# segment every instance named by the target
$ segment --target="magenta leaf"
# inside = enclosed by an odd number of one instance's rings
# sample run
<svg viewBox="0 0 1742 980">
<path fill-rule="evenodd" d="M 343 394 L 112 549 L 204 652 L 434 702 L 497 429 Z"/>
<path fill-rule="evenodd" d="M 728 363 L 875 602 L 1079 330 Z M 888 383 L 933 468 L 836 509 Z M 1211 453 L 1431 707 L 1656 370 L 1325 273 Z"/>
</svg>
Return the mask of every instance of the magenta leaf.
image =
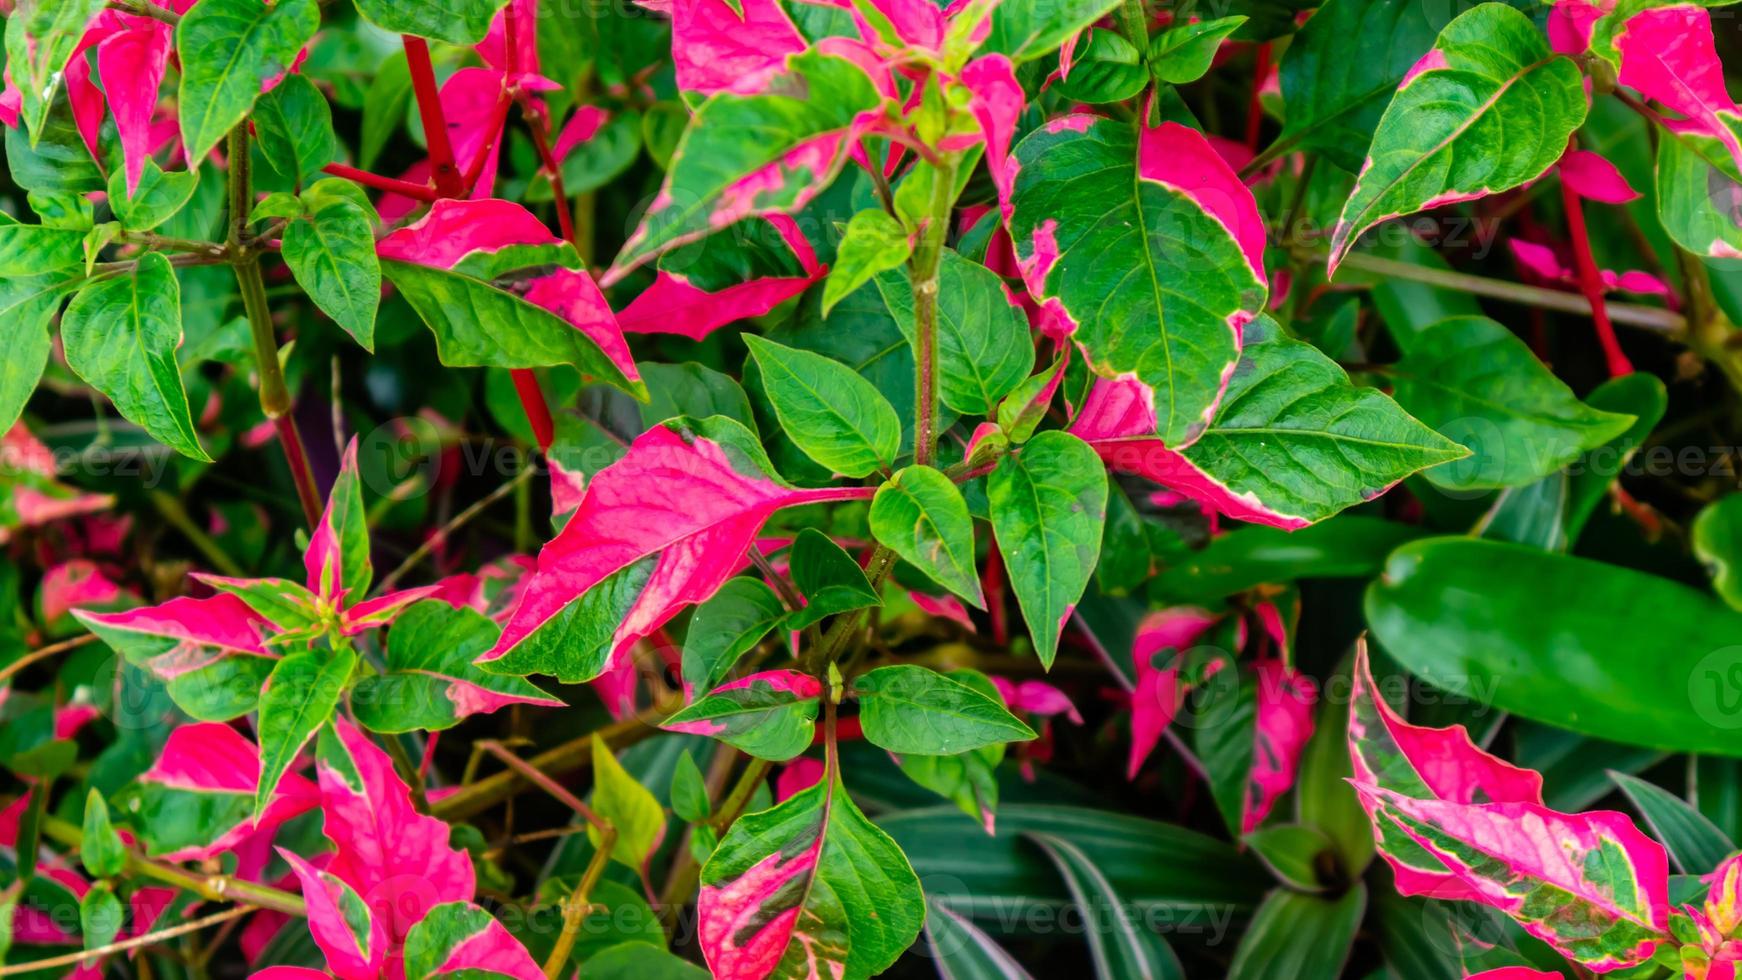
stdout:
<svg viewBox="0 0 1742 980">
<path fill-rule="evenodd" d="M 1737 180 L 1742 180 L 1742 110 L 1727 92 L 1723 66 L 1717 56 L 1710 11 L 1692 4 L 1643 10 L 1627 19 L 1613 40 L 1620 57 L 1619 82 L 1668 107 L 1678 116 L 1665 124 L 1711 164 Z"/>
<path fill-rule="evenodd" d="M 359 894 L 386 935 L 388 973 L 393 976 L 409 931 L 434 907 L 443 903 L 471 901 L 474 891 L 474 871 L 468 853 L 449 844 L 449 824 L 416 811 L 409 788 L 394 771 L 390 757 L 342 717 L 320 732 L 316 763 L 325 834 L 338 848 L 324 870 Z"/>
<path fill-rule="evenodd" d="M 159 605 L 112 613 L 96 613 L 74 610 L 73 615 L 131 663 L 167 681 L 209 666 L 221 659 L 234 656 L 275 657 L 266 650 L 266 642 L 272 624 L 235 595 L 222 593 L 208 598 L 177 597 Z"/>
<path fill-rule="evenodd" d="M 351 886 L 327 871 L 319 870 L 291 851 L 280 847 L 277 852 L 289 865 L 301 884 L 310 932 L 326 959 L 328 969 L 341 980 L 381 980 L 388 952 L 388 940 L 380 921 Z"/>
<path fill-rule="evenodd" d="M 1569 150 L 1559 162 L 1558 169 L 1562 180 L 1569 184 L 1579 196 L 1609 204 L 1625 204 L 1637 199 L 1641 196 L 1626 180 L 1612 162 L 1600 154 L 1585 150 Z"/>
<path fill-rule="evenodd" d="M 702 420 L 672 419 L 639 436 L 622 459 L 598 472 L 572 518 L 539 555 L 538 568 L 494 648 L 479 660 L 489 671 L 514 674 L 545 673 L 567 682 L 591 680 L 620 658 L 634 641 L 653 632 L 684 607 L 706 600 L 745 563 L 748 550 L 765 521 L 778 509 L 808 503 L 870 497 L 869 488 L 800 489 L 788 486 L 775 475 L 757 437 L 735 421 L 717 416 Z"/>
<path fill-rule="evenodd" d="M 1139 625 L 1132 652 L 1137 687 L 1132 695 L 1132 738 L 1127 765 L 1127 778 L 1133 780 L 1182 706 L 1185 693 L 1180 676 L 1183 656 L 1220 617 L 1204 609 L 1193 607 L 1177 607 L 1149 614 Z"/>
<path fill-rule="evenodd" d="M 1253 759 L 1242 813 L 1242 833 L 1251 833 L 1262 824 L 1278 799 L 1293 786 L 1302 753 L 1313 732 L 1317 693 L 1312 680 L 1291 668 L 1280 658 L 1268 658 L 1257 663 L 1255 740 Z"/>
<path fill-rule="evenodd" d="M 672 5 L 672 55 L 679 89 L 706 94 L 723 91 L 744 95 L 760 92 L 784 69 L 786 56 L 803 51 L 808 46 L 778 0 L 689 0 Z"/>
<path fill-rule="evenodd" d="M 617 317 L 624 333 L 671 333 L 698 340 L 734 321 L 760 316 L 808 288 L 828 271 L 815 258 L 814 250 L 788 215 L 770 215 L 762 222 L 752 219 L 660 256 L 653 284 L 639 293 Z M 765 226 L 775 235 L 759 234 Z"/>
<path fill-rule="evenodd" d="M 173 30 L 169 25 L 149 18 L 115 13 L 125 29 L 111 35 L 97 45 L 97 68 L 109 109 L 114 118 L 123 153 L 128 194 L 136 192 L 151 145 L 151 125 L 173 42 Z"/>
<path fill-rule="evenodd" d="M 314 784 L 294 773 L 284 775 L 264 812 L 256 820 L 254 810 L 261 768 L 260 752 L 256 745 L 230 725 L 217 723 L 185 724 L 173 730 L 155 764 L 139 777 L 127 806 L 150 855 L 173 861 L 203 860 L 234 848 L 258 832 L 265 833 L 317 805 L 318 795 Z"/>
</svg>

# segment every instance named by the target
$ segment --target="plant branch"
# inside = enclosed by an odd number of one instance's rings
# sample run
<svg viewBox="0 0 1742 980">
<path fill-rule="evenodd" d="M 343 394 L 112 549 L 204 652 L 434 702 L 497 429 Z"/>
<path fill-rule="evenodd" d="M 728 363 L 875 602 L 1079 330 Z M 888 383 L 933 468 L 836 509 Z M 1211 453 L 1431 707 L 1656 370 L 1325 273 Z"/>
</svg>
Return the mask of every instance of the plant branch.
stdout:
<svg viewBox="0 0 1742 980">
<path fill-rule="evenodd" d="M 21 963 L 0 966 L 0 977 L 26 974 L 64 966 L 75 966 L 109 954 L 152 945 L 167 939 L 197 932 L 209 927 L 236 919 L 255 910 L 252 906 L 243 905 L 231 908 L 197 919 L 128 939 L 112 942 L 90 950 Z"/>
<path fill-rule="evenodd" d="M 913 452 L 916 465 L 930 465 L 936 447 L 937 363 L 937 305 L 939 289 L 938 273 L 955 195 L 956 160 L 952 157 L 933 169 L 930 203 L 917 246 L 909 264 L 909 274 L 914 301 L 915 321 L 915 365 L 916 415 Z"/>
<path fill-rule="evenodd" d="M 196 548 L 212 567 L 226 576 L 242 578 L 247 572 L 207 534 L 196 525 L 186 511 L 179 498 L 163 490 L 151 490 L 148 497 L 161 517 L 179 532 Z"/>
<path fill-rule="evenodd" d="M 415 567 L 452 533 L 476 517 L 491 505 L 513 492 L 537 470 L 529 465 L 510 480 L 498 486 L 485 496 L 458 513 L 439 529 L 428 537 L 396 567 L 377 584 L 374 591 L 378 594 L 383 594 L 391 590 L 405 574 Z"/>
<path fill-rule="evenodd" d="M 115 10 L 160 21 L 173 27 L 180 22 L 181 16 L 173 11 L 156 5 L 146 0 L 110 0 L 109 7 Z"/>
<path fill-rule="evenodd" d="M 229 901 L 282 912 L 296 916 L 306 916 L 306 906 L 300 896 L 271 887 L 223 875 L 206 875 L 150 859 L 133 850 L 126 851 L 128 871 L 190 891 L 212 901 Z M 44 814 L 41 825 L 43 835 L 64 845 L 77 848 L 82 844 L 82 831 L 80 827 L 55 816 Z"/>
<path fill-rule="evenodd" d="M 292 410 L 292 403 L 279 361 L 279 354 L 257 253 L 243 245 L 252 199 L 248 123 L 245 119 L 230 131 L 227 145 L 229 168 L 228 186 L 230 215 L 228 245 L 251 333 L 259 380 L 259 398 L 262 412 L 274 423 L 308 527 L 317 528 L 323 507 Z"/>
<path fill-rule="evenodd" d="M 433 188 L 427 185 L 384 176 L 339 163 L 329 163 L 322 168 L 322 173 L 350 180 L 360 185 L 426 202 L 437 200 L 438 196 Z"/>
<path fill-rule="evenodd" d="M 83 646 L 95 641 L 97 637 L 93 633 L 55 643 L 25 654 L 14 661 L 0 668 L 0 682 L 4 682 L 20 672 L 30 665 L 60 654 Z"/>
<path fill-rule="evenodd" d="M 456 165 L 427 41 L 420 37 L 408 34 L 401 36 L 414 93 L 429 150 L 432 178 L 437 196 L 444 198 L 462 197 L 465 193 L 463 176 Z"/>
<path fill-rule="evenodd" d="M 1561 179 L 1560 187 L 1574 254 L 1579 287 L 1587 302 L 1610 375 L 1616 378 L 1633 372 L 1633 367 L 1617 340 L 1608 312 L 1599 270 L 1594 259 L 1584 216 L 1582 200 L 1570 182 Z"/>
<path fill-rule="evenodd" d="M 1356 252 L 1348 255 L 1342 263 L 1343 267 L 1470 293 L 1481 296 L 1559 312 L 1590 315 L 1591 307 L 1584 297 L 1565 292 L 1451 271 L 1429 268 L 1410 263 Z M 1689 321 L 1681 315 L 1666 309 L 1635 304 L 1607 303 L 1606 308 L 1612 322 L 1637 327 L 1679 339 L 1686 335 Z M 1301 247 L 1296 254 L 1304 260 L 1323 262 L 1326 252 Z"/>
</svg>

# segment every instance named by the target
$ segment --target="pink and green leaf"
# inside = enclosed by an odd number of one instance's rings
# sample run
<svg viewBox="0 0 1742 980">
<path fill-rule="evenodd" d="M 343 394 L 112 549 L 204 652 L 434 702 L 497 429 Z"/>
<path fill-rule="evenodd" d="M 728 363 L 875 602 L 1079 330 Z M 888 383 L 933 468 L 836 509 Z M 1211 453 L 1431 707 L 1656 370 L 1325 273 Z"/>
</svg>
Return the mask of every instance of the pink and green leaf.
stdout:
<svg viewBox="0 0 1742 980">
<path fill-rule="evenodd" d="M 1182 656 L 1221 618 L 1205 609 L 1182 606 L 1151 613 L 1138 626 L 1132 651 L 1136 687 L 1131 696 L 1131 743 L 1127 763 L 1127 779 L 1134 779 L 1143 764 L 1160 740 L 1183 704 L 1185 689 L 1181 681 Z"/>
<path fill-rule="evenodd" d="M 1690 3 L 1642 10 L 1625 19 L 1612 41 L 1619 56 L 1619 83 L 1634 89 L 1646 98 L 1660 102 L 1675 115 L 1664 124 L 1708 163 L 1734 180 L 1742 180 L 1742 110 L 1728 93 L 1723 66 L 1717 54 L 1710 10 Z"/>
<path fill-rule="evenodd" d="M 806 43 L 779 0 L 693 0 L 672 5 L 672 56 L 679 90 L 709 94 L 723 91 L 747 96 L 763 91 L 773 78 L 785 69 L 787 56 L 805 51 Z"/>
<path fill-rule="evenodd" d="M 812 744 L 822 687 L 816 679 L 798 671 L 781 669 L 758 673 L 721 685 L 661 723 L 665 730 L 712 736 L 756 757 L 782 762 L 795 758 Z"/>
<path fill-rule="evenodd" d="M 438 976 L 466 971 L 521 980 L 543 980 L 544 974 L 525 947 L 489 912 L 471 903 L 451 902 L 435 906 L 409 931 L 404 950 L 405 975 L 409 978 Z"/>
<path fill-rule="evenodd" d="M 379 980 L 384 974 L 388 952 L 388 940 L 381 923 L 352 887 L 329 872 L 321 870 L 289 850 L 280 847 L 277 852 L 289 865 L 301 884 L 310 933 L 325 957 L 328 969 L 340 980 Z"/>
<path fill-rule="evenodd" d="M 788 215 L 770 215 L 763 219 L 739 223 L 689 245 L 664 253 L 658 261 L 654 280 L 617 315 L 625 333 L 668 333 L 699 340 L 731 322 L 763 315 L 806 289 L 825 275 L 828 269 L 818 263 L 813 248 Z"/>
<path fill-rule="evenodd" d="M 138 780 L 125 805 L 149 855 L 173 861 L 204 860 L 235 848 L 256 833 L 269 833 L 282 823 L 318 805 L 316 786 L 292 773 L 281 779 L 270 803 L 256 819 L 254 812 L 260 773 L 260 752 L 256 745 L 230 725 L 217 723 L 184 724 L 171 732 L 157 761 Z"/>
<path fill-rule="evenodd" d="M 478 661 L 488 670 L 512 674 L 544 673 L 572 683 L 597 677 L 638 639 L 656 630 L 684 607 L 704 601 L 745 564 L 747 552 L 767 518 L 782 508 L 823 501 L 869 498 L 869 488 L 798 489 L 779 480 L 755 436 L 738 423 L 717 415 L 705 420 L 674 419 L 654 427 L 635 440 L 625 457 L 595 475 L 573 517 L 539 555 L 538 568 L 494 647 Z"/>
</svg>

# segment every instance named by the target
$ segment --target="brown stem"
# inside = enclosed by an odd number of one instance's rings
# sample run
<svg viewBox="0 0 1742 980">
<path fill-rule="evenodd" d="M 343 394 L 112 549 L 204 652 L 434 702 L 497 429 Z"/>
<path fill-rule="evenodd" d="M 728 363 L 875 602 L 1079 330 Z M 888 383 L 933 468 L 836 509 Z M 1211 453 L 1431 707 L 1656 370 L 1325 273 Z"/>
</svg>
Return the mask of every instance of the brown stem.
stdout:
<svg viewBox="0 0 1742 980">
<path fill-rule="evenodd" d="M 536 468 L 528 466 L 513 478 L 497 487 L 488 494 L 457 514 L 427 539 L 377 584 L 374 590 L 375 594 L 384 594 L 392 590 L 401 578 L 432 552 L 442 542 L 457 529 L 469 522 L 492 504 L 508 495 L 537 472 Z"/>
<path fill-rule="evenodd" d="M 613 723 L 585 736 L 564 743 L 526 760 L 529 765 L 544 773 L 551 774 L 586 769 L 591 763 L 591 740 L 595 737 L 604 738 L 614 749 L 621 749 L 658 733 L 657 722 L 681 705 L 661 704 L 638 716 Z M 509 769 L 479 780 L 467 782 L 454 792 L 431 804 L 431 813 L 448 821 L 462 820 L 512 796 L 530 782 L 519 772 Z"/>
<path fill-rule="evenodd" d="M 211 901 L 230 901 L 273 910 L 296 916 L 307 916 L 306 907 L 301 897 L 275 888 L 221 875 L 205 875 L 150 859 L 135 851 L 128 850 L 126 870 L 193 892 Z M 83 835 L 80 827 L 52 815 L 43 815 L 41 826 L 43 835 L 62 844 L 76 848 L 82 844 Z"/>
<path fill-rule="evenodd" d="M 30 665 L 95 641 L 97 637 L 93 633 L 52 644 L 26 654 L 0 669 L 0 682 L 4 682 Z"/>
<path fill-rule="evenodd" d="M 210 926 L 231 921 L 256 910 L 250 906 L 238 906 L 194 920 L 128 939 L 109 943 L 93 949 L 22 963 L 0 966 L 0 977 L 19 975 L 65 966 L 73 966 L 114 953 L 147 946 L 172 938 L 200 931 Z"/>
</svg>

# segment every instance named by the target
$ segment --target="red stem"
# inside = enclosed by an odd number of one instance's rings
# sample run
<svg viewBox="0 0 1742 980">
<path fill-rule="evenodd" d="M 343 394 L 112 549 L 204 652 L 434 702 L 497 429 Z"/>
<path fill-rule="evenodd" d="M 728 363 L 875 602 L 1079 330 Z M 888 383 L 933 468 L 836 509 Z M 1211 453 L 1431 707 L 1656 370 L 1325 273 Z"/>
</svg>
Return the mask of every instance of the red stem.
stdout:
<svg viewBox="0 0 1742 980">
<path fill-rule="evenodd" d="M 1634 369 L 1618 342 L 1608 314 L 1600 274 L 1592 252 L 1582 207 L 1582 200 L 1570 184 L 1562 179 L 1561 188 L 1573 248 L 1580 289 L 1590 305 L 1597 334 L 1611 377 L 1618 377 L 1633 373 Z"/>
<path fill-rule="evenodd" d="M 1244 143 L 1248 151 L 1256 153 L 1259 143 L 1263 113 L 1261 98 L 1261 92 L 1265 81 L 1270 71 L 1272 47 L 1270 42 L 1263 42 L 1257 48 L 1252 91 L 1249 101 Z"/>
<path fill-rule="evenodd" d="M 311 530 L 319 526 L 322 516 L 323 506 L 299 431 L 293 416 L 288 413 L 274 417 L 272 421 L 285 456 L 308 526 Z"/>
<path fill-rule="evenodd" d="M 383 176 L 338 163 L 332 163 L 322 167 L 323 173 L 350 180 L 363 186 L 412 198 L 416 200 L 429 202 L 438 199 L 435 191 L 426 184 L 419 184 Z"/>
<path fill-rule="evenodd" d="M 990 547 L 982 579 L 987 608 L 990 617 L 994 643 L 1003 647 L 1008 641 L 1008 618 L 1005 605 L 1003 563 L 998 547 Z"/>
<path fill-rule="evenodd" d="M 532 369 L 511 369 L 511 375 L 522 406 L 541 452 L 548 452 L 554 438 L 554 426 L 551 413 L 535 374 Z"/>
<path fill-rule="evenodd" d="M 554 157 L 549 140 L 550 119 L 547 114 L 536 110 L 525 93 L 518 93 L 521 102 L 523 118 L 532 137 L 543 169 L 551 185 L 560 230 L 563 238 L 578 248 L 580 244 L 575 241 L 575 228 L 558 161 Z M 504 26 L 506 57 L 513 66 L 518 53 L 519 11 L 511 1 L 504 11 Z"/>
<path fill-rule="evenodd" d="M 494 134 L 481 148 L 465 173 L 463 182 L 467 195 L 475 188 L 485 166 L 493 154 L 496 142 L 501 136 L 505 126 L 508 111 L 513 102 L 513 97 L 506 87 L 493 110 L 487 132 Z"/>
<path fill-rule="evenodd" d="M 437 194 L 443 198 L 462 197 L 465 192 L 462 175 L 456 165 L 441 104 L 428 45 L 423 38 L 412 35 L 401 35 L 415 96 L 429 149 L 432 173 Z"/>
</svg>

